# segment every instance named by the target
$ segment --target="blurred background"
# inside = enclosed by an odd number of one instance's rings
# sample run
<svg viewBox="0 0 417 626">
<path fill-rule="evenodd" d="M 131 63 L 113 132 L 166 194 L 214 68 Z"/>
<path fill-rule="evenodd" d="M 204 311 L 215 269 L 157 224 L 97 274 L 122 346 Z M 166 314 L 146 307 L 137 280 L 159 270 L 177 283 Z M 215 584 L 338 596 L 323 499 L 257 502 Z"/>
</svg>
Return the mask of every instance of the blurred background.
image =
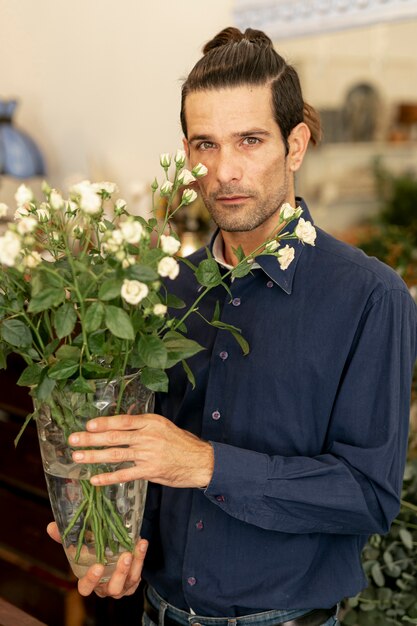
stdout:
<svg viewBox="0 0 417 626">
<path fill-rule="evenodd" d="M 182 147 L 179 117 L 181 82 L 201 55 L 202 44 L 227 25 L 262 28 L 271 36 L 279 52 L 298 69 L 306 100 L 320 111 L 325 132 L 322 146 L 310 149 L 296 181 L 298 193 L 307 199 L 317 224 L 390 264 L 403 276 L 415 296 L 417 279 L 417 2 L 413 0 L 210 0 L 143 1 L 134 0 L 0 0 L 0 201 L 11 207 L 2 224 L 13 217 L 15 189 L 24 181 L 39 195 L 43 178 L 65 194 L 71 184 L 83 179 L 115 181 L 132 212 L 149 217 L 149 186 L 159 169 L 159 154 Z M 141 597 L 116 603 L 80 600 L 62 553 L 45 537 L 44 526 L 51 519 L 35 440 L 25 436 L 15 453 L 12 442 L 18 423 L 30 410 L 30 399 L 14 386 L 20 365 L 11 363 L 0 379 L 0 497 L 4 506 L 0 521 L 0 610 L 2 597 L 50 626 L 130 625 L 134 614 L 140 622 Z M 415 553 L 417 521 L 413 508 L 416 504 L 415 432 L 416 412 L 413 408 L 405 500 L 413 506 L 404 509 L 387 541 L 398 547 L 401 570 L 387 567 L 386 545 L 376 539 L 364 555 L 370 579 L 369 595 L 346 604 L 345 624 L 371 625 L 400 624 L 402 617 L 417 619 L 417 578 Z M 204 208 L 196 201 L 177 228 L 190 250 L 206 240 L 211 227 Z"/>
</svg>

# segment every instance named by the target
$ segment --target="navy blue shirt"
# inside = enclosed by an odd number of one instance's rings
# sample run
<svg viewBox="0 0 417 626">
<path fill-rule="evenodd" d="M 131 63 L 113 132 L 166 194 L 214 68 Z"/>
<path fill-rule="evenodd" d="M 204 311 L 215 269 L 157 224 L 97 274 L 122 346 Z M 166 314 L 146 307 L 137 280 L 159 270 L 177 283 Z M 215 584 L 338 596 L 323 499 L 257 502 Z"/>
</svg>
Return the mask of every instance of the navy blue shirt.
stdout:
<svg viewBox="0 0 417 626">
<path fill-rule="evenodd" d="M 198 310 L 210 320 L 217 300 L 221 306 L 221 320 L 239 327 L 251 346 L 246 357 L 230 333 L 207 325 L 197 314 L 187 319 L 188 335 L 207 348 L 189 361 L 197 381 L 193 390 L 180 365 L 170 371 L 169 393 L 159 395 L 157 410 L 179 426 L 213 443 L 215 461 L 213 478 L 206 489 L 176 489 L 150 484 L 142 535 L 151 540 L 143 577 L 172 605 L 207 616 L 234 616 L 266 610 L 325 608 L 359 592 L 366 585 L 359 555 L 370 533 L 386 533 L 398 510 L 407 443 L 411 380 L 416 351 L 416 307 L 402 279 L 384 264 L 318 230 L 315 247 L 295 242 L 295 261 L 284 272 L 274 257 L 258 256 L 259 269 L 230 283 L 232 298 L 221 286 L 211 291 Z M 189 304 L 194 301 L 200 289 L 191 271 L 183 265 L 179 278 L 169 285 Z M 189 257 L 196 264 L 206 256 L 202 250 Z M 303 202 L 304 218 L 311 219 Z"/>
</svg>

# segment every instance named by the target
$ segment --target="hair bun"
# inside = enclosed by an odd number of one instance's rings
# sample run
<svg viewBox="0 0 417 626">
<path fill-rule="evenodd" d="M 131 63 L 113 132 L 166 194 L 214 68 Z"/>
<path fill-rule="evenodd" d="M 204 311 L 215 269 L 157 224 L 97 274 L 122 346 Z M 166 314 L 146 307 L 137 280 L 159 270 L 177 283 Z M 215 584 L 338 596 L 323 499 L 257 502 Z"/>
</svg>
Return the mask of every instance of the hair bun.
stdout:
<svg viewBox="0 0 417 626">
<path fill-rule="evenodd" d="M 236 43 L 245 40 L 256 45 L 268 47 L 274 47 L 271 40 L 263 31 L 247 28 L 243 34 L 239 29 L 233 27 L 227 27 L 221 31 L 209 41 L 207 42 L 203 48 L 203 54 L 205 55 L 210 51 L 214 49 L 234 42 Z"/>
</svg>

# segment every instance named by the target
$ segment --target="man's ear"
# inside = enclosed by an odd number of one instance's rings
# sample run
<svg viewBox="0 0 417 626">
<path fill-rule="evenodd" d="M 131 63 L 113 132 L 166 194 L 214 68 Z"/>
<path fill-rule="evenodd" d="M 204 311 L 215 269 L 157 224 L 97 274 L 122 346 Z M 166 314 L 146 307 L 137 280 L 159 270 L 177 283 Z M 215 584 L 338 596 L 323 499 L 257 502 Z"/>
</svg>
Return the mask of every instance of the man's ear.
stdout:
<svg viewBox="0 0 417 626">
<path fill-rule="evenodd" d="M 302 164 L 305 153 L 307 149 L 311 134 L 310 130 L 306 124 L 303 121 L 293 128 L 288 138 L 289 152 L 287 156 L 290 170 L 294 172 L 298 170 Z"/>
<path fill-rule="evenodd" d="M 186 151 L 187 159 L 188 159 L 190 155 L 190 150 L 188 141 L 184 136 L 183 138 L 183 146 L 185 153 Z"/>
</svg>

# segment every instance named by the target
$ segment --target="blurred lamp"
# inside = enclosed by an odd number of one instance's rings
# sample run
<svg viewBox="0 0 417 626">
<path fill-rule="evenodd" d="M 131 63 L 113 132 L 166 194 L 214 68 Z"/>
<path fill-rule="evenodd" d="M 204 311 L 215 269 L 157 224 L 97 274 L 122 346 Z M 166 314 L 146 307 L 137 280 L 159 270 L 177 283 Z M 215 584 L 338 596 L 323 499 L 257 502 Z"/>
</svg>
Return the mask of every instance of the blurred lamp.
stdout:
<svg viewBox="0 0 417 626">
<path fill-rule="evenodd" d="M 13 126 L 13 117 L 17 104 L 17 100 L 0 100 L 0 175 L 6 175 L 18 178 L 29 178 L 35 176 L 40 176 L 45 174 L 45 167 L 43 158 L 39 149 L 33 140 L 24 132 Z"/>
</svg>

